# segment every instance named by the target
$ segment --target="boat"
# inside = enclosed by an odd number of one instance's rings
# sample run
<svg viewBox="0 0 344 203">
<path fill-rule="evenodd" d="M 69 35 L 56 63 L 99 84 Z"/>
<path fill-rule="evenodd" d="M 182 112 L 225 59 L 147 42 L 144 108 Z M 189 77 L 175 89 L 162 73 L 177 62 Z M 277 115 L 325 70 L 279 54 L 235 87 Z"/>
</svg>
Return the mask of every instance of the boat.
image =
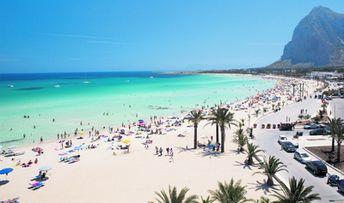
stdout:
<svg viewBox="0 0 344 203">
<path fill-rule="evenodd" d="M 56 88 L 62 87 L 58 84 L 54 85 L 55 89 Z"/>
<path fill-rule="evenodd" d="M 15 86 L 11 84 L 12 85 L 8 85 L 9 88 L 13 88 Z"/>
</svg>

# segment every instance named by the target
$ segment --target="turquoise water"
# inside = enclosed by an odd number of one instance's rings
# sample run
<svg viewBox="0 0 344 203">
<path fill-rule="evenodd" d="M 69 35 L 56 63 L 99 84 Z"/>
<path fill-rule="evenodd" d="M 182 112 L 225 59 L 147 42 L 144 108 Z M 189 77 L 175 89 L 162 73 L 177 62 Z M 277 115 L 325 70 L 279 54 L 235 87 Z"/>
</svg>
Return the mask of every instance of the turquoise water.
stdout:
<svg viewBox="0 0 344 203">
<path fill-rule="evenodd" d="M 170 75 L 146 72 L 133 72 L 124 74 L 109 73 L 97 74 L 80 74 L 38 75 L 1 75 L 0 80 L 0 142 L 22 138 L 25 133 L 26 138 L 11 144 L 31 143 L 38 140 L 41 136 L 45 139 L 55 139 L 57 134 L 65 131 L 72 134 L 76 128 L 87 130 L 94 126 L 98 128 L 105 126 L 119 127 L 122 122 L 126 124 L 135 121 L 140 118 L 147 119 L 151 116 L 161 116 L 176 115 L 183 111 L 189 111 L 195 107 L 213 105 L 220 102 L 230 102 L 251 96 L 262 90 L 273 87 L 277 81 L 260 79 L 255 77 L 208 75 Z M 29 119 L 23 117 L 29 115 Z M 83 125 L 79 125 L 82 120 Z"/>
</svg>

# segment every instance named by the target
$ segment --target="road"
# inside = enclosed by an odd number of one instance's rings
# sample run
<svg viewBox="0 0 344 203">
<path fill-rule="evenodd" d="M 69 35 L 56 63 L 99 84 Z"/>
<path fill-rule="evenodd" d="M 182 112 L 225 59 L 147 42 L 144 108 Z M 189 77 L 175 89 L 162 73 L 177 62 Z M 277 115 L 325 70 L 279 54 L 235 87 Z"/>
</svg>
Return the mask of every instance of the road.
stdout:
<svg viewBox="0 0 344 203">
<path fill-rule="evenodd" d="M 319 193 L 322 199 L 317 202 L 344 202 L 344 196 L 337 192 L 337 188 L 326 185 L 327 177 L 316 177 L 306 170 L 304 165 L 293 159 L 293 153 L 288 153 L 282 150 L 281 151 L 281 146 L 277 143 L 278 135 L 286 135 L 288 139 L 292 139 L 292 137 L 296 132 L 296 130 L 292 131 L 282 131 L 270 129 L 255 129 L 254 132 L 255 138 L 253 141 L 254 143 L 259 145 L 261 149 L 265 149 L 265 154 L 268 156 L 272 155 L 277 157 L 287 166 L 288 172 L 282 172 L 277 175 L 283 182 L 287 182 L 290 177 L 295 176 L 297 179 L 304 178 L 307 186 L 314 185 L 314 192 Z M 297 116 L 300 112 L 300 109 L 307 109 L 308 114 L 313 115 L 319 110 L 320 106 L 320 100 L 310 99 L 303 102 L 295 103 L 291 104 L 287 106 L 279 112 L 266 115 L 262 119 L 258 120 L 258 124 L 259 128 L 263 123 L 272 123 L 285 122 L 287 115 L 292 123 L 297 120 Z M 328 166 L 328 170 L 330 174 L 339 174 Z M 303 131 L 304 136 L 309 136 L 307 130 L 297 129 L 297 131 Z M 304 147 L 300 145 L 300 148 Z"/>
<path fill-rule="evenodd" d="M 337 117 L 344 119 L 344 99 L 334 99 L 329 102 L 329 103 L 332 110 L 332 112 L 330 112 L 334 115 L 332 116 L 339 118 Z"/>
</svg>

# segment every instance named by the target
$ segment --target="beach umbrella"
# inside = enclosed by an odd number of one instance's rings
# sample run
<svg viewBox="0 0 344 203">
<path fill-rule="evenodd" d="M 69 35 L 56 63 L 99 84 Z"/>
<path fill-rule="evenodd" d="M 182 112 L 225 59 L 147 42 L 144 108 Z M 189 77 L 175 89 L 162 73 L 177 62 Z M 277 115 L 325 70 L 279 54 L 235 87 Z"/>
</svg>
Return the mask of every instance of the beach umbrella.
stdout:
<svg viewBox="0 0 344 203">
<path fill-rule="evenodd" d="M 14 170 L 12 169 L 14 168 L 5 168 L 1 170 L 0 171 L 0 175 L 6 174 L 6 175 Z"/>
<path fill-rule="evenodd" d="M 76 150 L 81 150 L 85 148 L 85 145 L 82 144 L 82 145 L 77 146 L 73 149 Z"/>
<path fill-rule="evenodd" d="M 130 143 L 130 140 L 128 139 L 126 139 L 122 141 L 123 143 L 128 144 Z"/>
<path fill-rule="evenodd" d="M 211 149 L 217 146 L 215 144 L 211 144 L 207 146 L 209 147 L 207 148 Z"/>
<path fill-rule="evenodd" d="M 39 171 L 47 171 L 51 170 L 51 167 L 49 166 L 41 166 L 39 169 Z"/>
</svg>

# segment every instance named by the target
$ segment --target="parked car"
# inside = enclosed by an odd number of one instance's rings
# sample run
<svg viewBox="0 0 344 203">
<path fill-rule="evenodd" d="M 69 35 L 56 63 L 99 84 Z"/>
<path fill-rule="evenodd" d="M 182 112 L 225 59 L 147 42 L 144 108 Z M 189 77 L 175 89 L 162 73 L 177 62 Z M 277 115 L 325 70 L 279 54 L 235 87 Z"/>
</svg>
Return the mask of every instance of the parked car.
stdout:
<svg viewBox="0 0 344 203">
<path fill-rule="evenodd" d="M 338 187 L 337 185 L 338 189 L 338 192 L 343 193 L 344 193 L 344 179 L 338 181 Z"/>
<path fill-rule="evenodd" d="M 329 184 L 331 186 L 338 186 L 338 184 L 340 180 L 339 176 L 337 175 L 330 175 L 329 177 L 328 175 L 327 184 Z"/>
<path fill-rule="evenodd" d="M 295 152 L 296 150 L 296 148 L 293 143 L 292 143 L 288 141 L 284 141 L 286 142 L 282 142 L 282 144 L 281 144 L 283 149 L 287 152 Z"/>
<path fill-rule="evenodd" d="M 283 141 L 284 142 L 288 140 L 286 136 L 282 135 L 279 135 L 278 138 L 278 142 L 280 145 Z"/>
<path fill-rule="evenodd" d="M 331 131 L 327 128 L 320 128 L 312 130 L 309 132 L 309 135 L 330 135 L 331 133 Z"/>
<path fill-rule="evenodd" d="M 309 123 L 311 124 L 304 125 L 304 129 L 316 129 L 320 128 L 320 125 L 315 123 Z"/>
<path fill-rule="evenodd" d="M 327 167 L 323 162 L 319 160 L 314 160 L 316 161 L 312 161 L 306 162 L 306 169 L 307 169 L 314 175 L 325 176 L 327 173 Z"/>
<path fill-rule="evenodd" d="M 282 143 L 287 141 L 292 143 L 296 149 L 297 147 L 298 149 L 299 145 L 298 142 L 297 142 L 293 140 L 288 139 L 285 135 L 279 135 L 278 138 L 278 143 L 281 144 L 282 144 Z"/>
<path fill-rule="evenodd" d="M 311 156 L 310 158 L 309 154 L 304 151 L 300 150 L 297 150 L 294 154 L 294 159 L 295 159 L 304 164 L 309 161 L 311 161 Z"/>
</svg>

